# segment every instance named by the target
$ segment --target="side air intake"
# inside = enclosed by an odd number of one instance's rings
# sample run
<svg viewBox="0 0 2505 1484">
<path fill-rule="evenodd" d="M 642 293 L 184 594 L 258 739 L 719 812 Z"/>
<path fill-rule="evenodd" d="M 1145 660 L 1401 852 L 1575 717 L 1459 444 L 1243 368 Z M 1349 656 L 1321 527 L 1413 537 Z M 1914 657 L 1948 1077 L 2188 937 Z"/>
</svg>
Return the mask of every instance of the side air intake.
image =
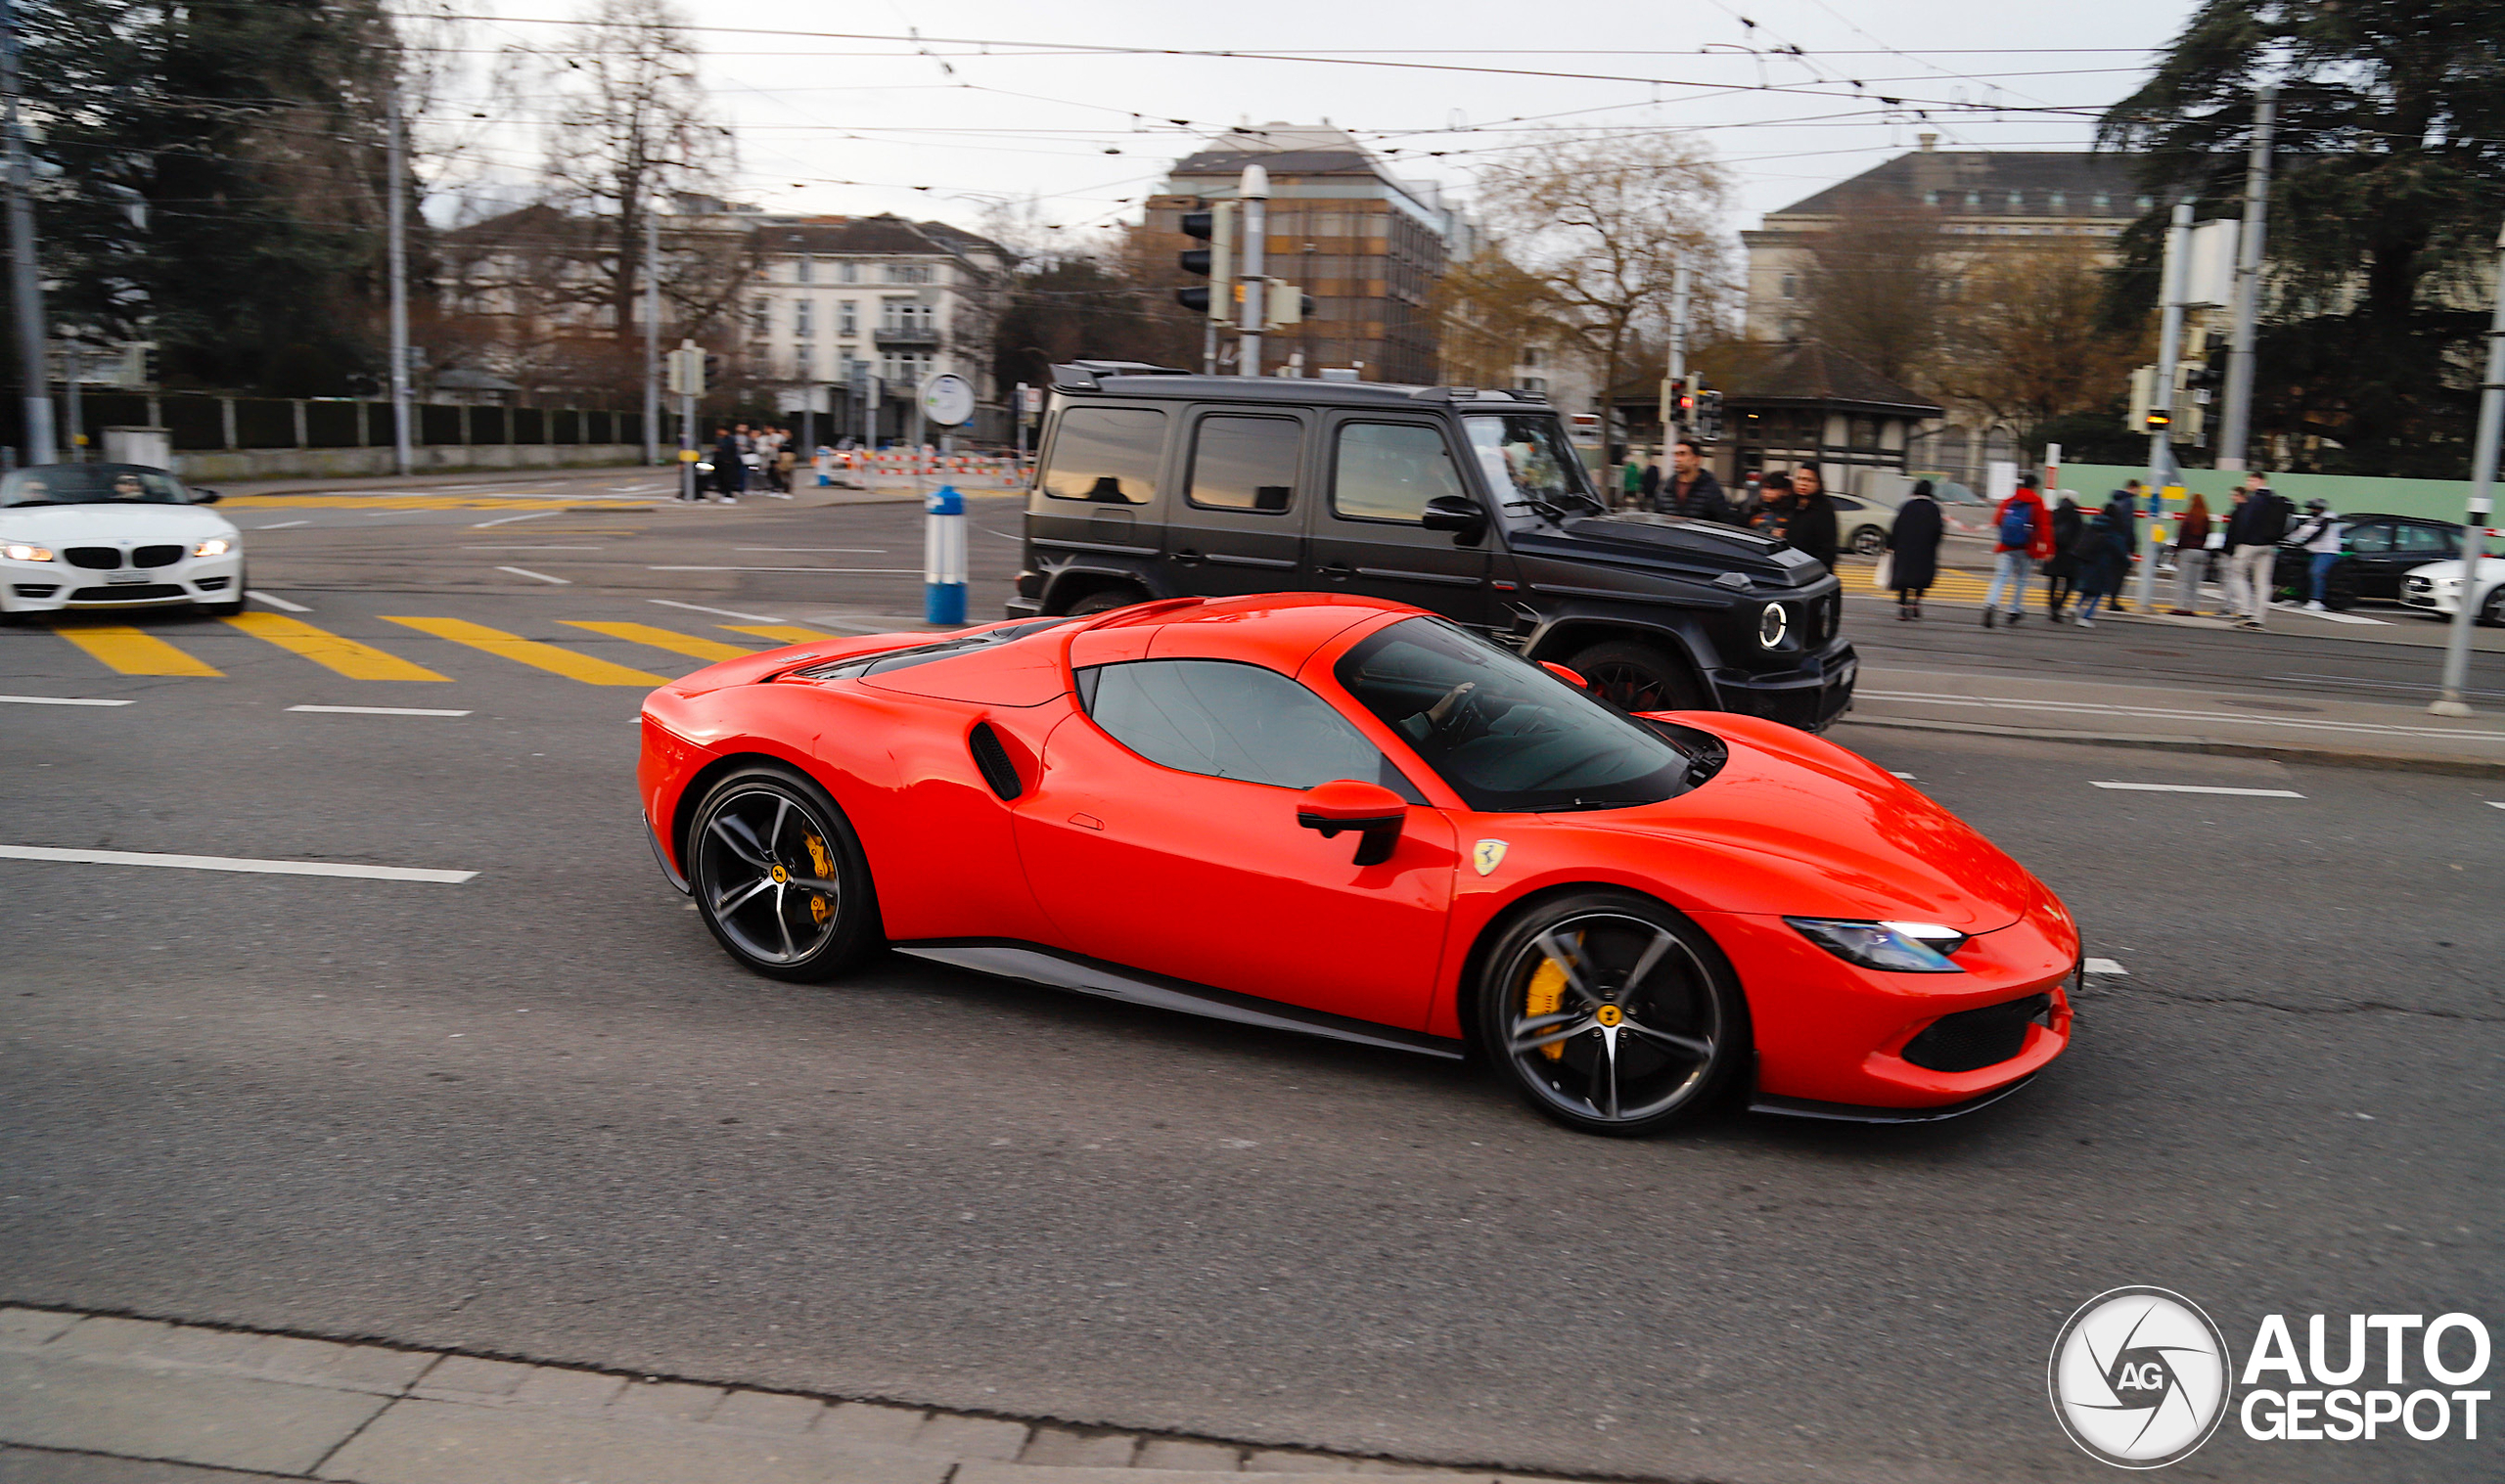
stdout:
<svg viewBox="0 0 2505 1484">
<path fill-rule="evenodd" d="M 978 724 L 973 730 L 969 742 L 971 755 L 989 787 L 1004 801 L 1015 799 L 1023 792 L 1023 784 L 1017 769 L 995 730 L 987 722 Z"/>
</svg>

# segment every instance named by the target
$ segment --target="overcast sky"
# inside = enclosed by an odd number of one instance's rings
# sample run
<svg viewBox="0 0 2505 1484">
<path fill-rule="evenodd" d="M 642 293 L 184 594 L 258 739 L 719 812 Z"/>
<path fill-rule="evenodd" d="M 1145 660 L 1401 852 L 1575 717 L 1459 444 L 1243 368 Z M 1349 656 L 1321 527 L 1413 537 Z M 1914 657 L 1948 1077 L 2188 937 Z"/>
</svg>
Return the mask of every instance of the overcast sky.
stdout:
<svg viewBox="0 0 2505 1484">
<path fill-rule="evenodd" d="M 678 0 L 706 55 L 703 78 L 740 142 L 739 196 L 777 210 L 821 213 L 895 212 L 979 226 L 989 202 L 1033 197 L 1041 222 L 1074 233 L 1133 216 L 1167 165 L 1211 131 L 1249 121 L 1331 122 L 1355 133 L 1406 175 L 1466 193 L 1476 163 L 1545 129 L 1701 129 L 1736 183 L 1728 230 L 1912 147 L 1920 130 L 1938 131 L 1942 148 L 2085 149 L 2097 110 L 2129 92 L 2191 12 L 2191 0 L 2106 0 L 2094 5 L 1975 4 L 1959 0 L 1685 0 L 1646 7 L 1616 0 L 1448 0 L 1436 5 L 1357 0 L 1267 0 L 1255 9 L 1157 0 Z M 550 41 L 580 0 L 478 0 L 461 8 L 500 19 L 467 25 L 469 47 Z M 486 160 L 519 163 L 536 153 L 507 112 L 476 124 L 465 88 L 446 100 L 441 122 L 469 131 Z M 1101 46 L 1286 54 L 1301 60 L 1087 53 Z"/>
</svg>

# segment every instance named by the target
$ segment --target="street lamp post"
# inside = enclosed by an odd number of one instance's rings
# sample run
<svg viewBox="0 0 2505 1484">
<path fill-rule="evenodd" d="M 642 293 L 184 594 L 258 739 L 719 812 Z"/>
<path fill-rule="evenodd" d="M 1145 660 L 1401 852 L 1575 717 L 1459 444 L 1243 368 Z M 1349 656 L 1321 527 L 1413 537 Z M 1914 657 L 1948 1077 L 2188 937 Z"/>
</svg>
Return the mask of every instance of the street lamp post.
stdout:
<svg viewBox="0 0 2505 1484">
<path fill-rule="evenodd" d="M 5 118 L 0 118 L 0 128 L 5 128 L 7 211 L 16 328 L 23 377 L 23 415 L 28 464 L 52 464 L 58 456 L 48 385 L 49 374 L 46 329 L 32 205 L 32 169 L 20 115 L 19 34 L 14 0 L 0 0 L 0 98 L 5 98 Z"/>
<path fill-rule="evenodd" d="M 2492 516 L 2492 491 L 2499 456 L 2500 437 L 2505 437 L 2505 231 L 2500 231 L 2498 245 L 2500 273 L 2492 314 L 2472 464 L 2472 482 L 2462 533 L 2462 577 L 2460 597 L 2448 636 L 2439 697 L 2429 708 L 2434 714 L 2455 716 L 2472 714 L 2465 697 L 2472 628 L 2477 619 L 2478 577 L 2484 559 L 2485 530 Z"/>
<path fill-rule="evenodd" d="M 1262 374 L 1262 341 L 1265 325 L 1264 282 L 1262 276 L 1265 270 L 1266 207 L 1270 190 L 1266 170 L 1258 164 L 1245 166 L 1240 177 L 1239 194 L 1243 202 L 1243 267 L 1240 279 L 1243 296 L 1238 376 L 1257 377 Z"/>
</svg>

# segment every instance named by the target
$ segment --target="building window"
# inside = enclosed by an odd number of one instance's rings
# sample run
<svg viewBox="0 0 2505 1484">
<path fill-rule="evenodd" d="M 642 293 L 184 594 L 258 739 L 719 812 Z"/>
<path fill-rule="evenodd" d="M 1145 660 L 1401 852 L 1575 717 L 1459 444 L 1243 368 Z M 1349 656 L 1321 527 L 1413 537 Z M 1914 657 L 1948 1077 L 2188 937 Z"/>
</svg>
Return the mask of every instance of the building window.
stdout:
<svg viewBox="0 0 2505 1484">
<path fill-rule="evenodd" d="M 890 352 L 883 355 L 880 364 L 880 375 L 886 382 L 916 387 L 931 371 L 934 357 L 924 352 Z"/>
<path fill-rule="evenodd" d="M 814 301 L 804 297 L 794 300 L 794 333 L 797 337 L 806 339 L 814 334 Z"/>
<path fill-rule="evenodd" d="M 2109 213 L 2112 209 L 2112 199 L 2110 193 L 2100 192 L 2093 197 L 2093 210 L 2098 213 Z"/>
<path fill-rule="evenodd" d="M 769 335 L 770 299 L 759 297 L 751 302 L 751 332 L 753 337 L 761 338 Z"/>
<path fill-rule="evenodd" d="M 1798 298 L 1798 277 L 1792 274 L 1786 274 L 1781 277 L 1780 292 L 1781 297 L 1788 300 Z"/>
<path fill-rule="evenodd" d="M 2007 210 L 2013 214 L 2023 211 L 2025 207 L 2023 192 L 2012 191 L 2008 194 L 2007 202 Z"/>
<path fill-rule="evenodd" d="M 882 303 L 881 331 L 930 333 L 935 328 L 935 307 L 916 300 L 887 300 Z"/>
<path fill-rule="evenodd" d="M 842 283 L 849 284 L 858 282 L 858 264 L 851 261 L 843 261 L 838 265 L 838 280 Z"/>
<path fill-rule="evenodd" d="M 931 269 L 928 265 L 891 263 L 885 266 L 885 282 L 895 284 L 923 284 L 931 282 Z"/>
<path fill-rule="evenodd" d="M 1981 205 L 1981 196 L 1980 191 L 1969 191 L 1966 196 L 1966 205 L 1968 210 L 1980 210 Z"/>
<path fill-rule="evenodd" d="M 2141 195 L 2136 198 L 2136 208 L 2143 212 L 2150 210 L 2154 205 L 2153 196 Z"/>
<path fill-rule="evenodd" d="M 2066 192 L 2055 191 L 2049 194 L 2048 201 L 2048 209 L 2055 214 L 2064 214 L 2067 210 L 2067 202 Z"/>
<path fill-rule="evenodd" d="M 813 265 L 810 259 L 803 257 L 796 261 L 794 267 L 794 283 L 805 285 L 813 283 Z"/>
<path fill-rule="evenodd" d="M 1536 346 L 1528 346 L 1522 350 L 1519 364 L 1526 369 L 1538 369 L 1542 363 L 1542 350 Z"/>
<path fill-rule="evenodd" d="M 1936 190 L 1927 190 L 1924 194 L 1924 205 L 1935 207 L 1939 206 L 1939 193 Z"/>
<path fill-rule="evenodd" d="M 805 342 L 795 346 L 794 365 L 796 378 L 805 381 L 815 381 L 816 356 L 814 345 Z"/>
<path fill-rule="evenodd" d="M 838 304 L 838 324 L 837 333 L 840 337 L 854 337 L 858 333 L 857 303 L 851 300 L 843 300 Z M 846 264 L 846 269 L 852 265 Z"/>
<path fill-rule="evenodd" d="M 1522 384 L 1524 390 L 1542 397 L 1548 395 L 1549 387 L 1547 379 L 1539 377 L 1524 378 Z"/>
</svg>

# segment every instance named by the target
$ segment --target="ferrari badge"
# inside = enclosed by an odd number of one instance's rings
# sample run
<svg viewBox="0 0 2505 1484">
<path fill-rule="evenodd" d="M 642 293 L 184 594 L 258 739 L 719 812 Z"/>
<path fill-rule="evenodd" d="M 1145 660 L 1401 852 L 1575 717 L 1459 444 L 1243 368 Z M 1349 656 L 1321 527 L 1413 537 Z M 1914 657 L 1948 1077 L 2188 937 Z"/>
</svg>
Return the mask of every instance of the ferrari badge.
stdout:
<svg viewBox="0 0 2505 1484">
<path fill-rule="evenodd" d="M 1473 864 L 1478 874 L 1484 877 L 1492 873 L 1503 860 L 1508 850 L 1507 842 L 1493 838 L 1477 841 L 1473 850 Z"/>
</svg>

